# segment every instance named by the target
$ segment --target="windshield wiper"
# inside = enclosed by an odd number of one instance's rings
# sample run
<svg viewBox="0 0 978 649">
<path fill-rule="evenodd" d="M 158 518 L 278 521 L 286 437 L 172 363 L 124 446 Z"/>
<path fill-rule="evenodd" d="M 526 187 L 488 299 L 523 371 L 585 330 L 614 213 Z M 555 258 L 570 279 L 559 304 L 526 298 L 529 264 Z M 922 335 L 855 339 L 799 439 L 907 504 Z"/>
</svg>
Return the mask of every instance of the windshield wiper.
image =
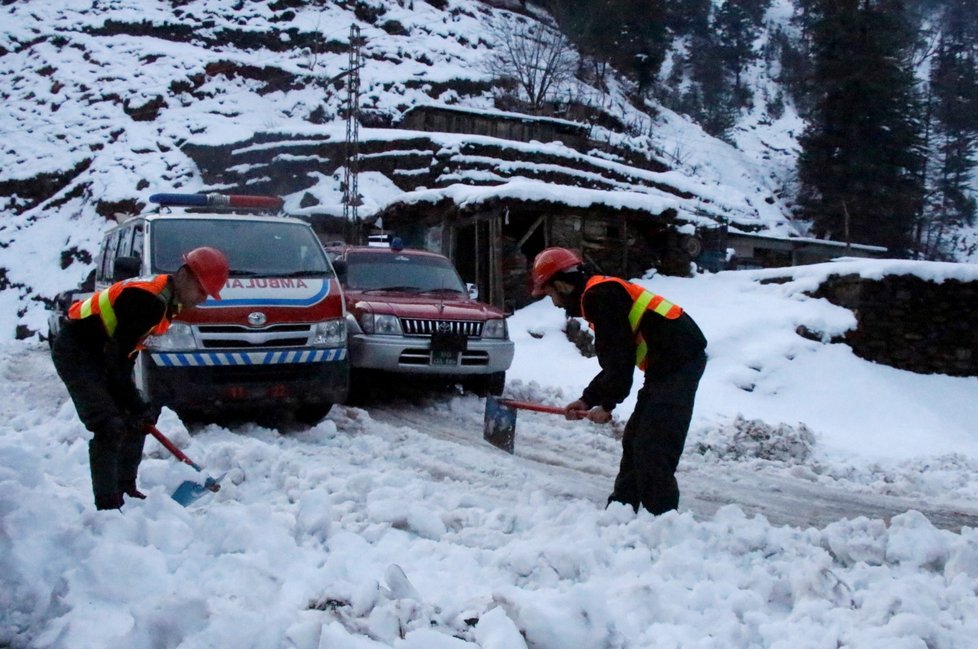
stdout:
<svg viewBox="0 0 978 649">
<path fill-rule="evenodd" d="M 330 276 L 333 275 L 324 269 L 320 270 L 314 270 L 308 269 L 306 270 L 302 270 L 287 272 L 272 272 L 266 275 L 267 277 L 286 278 L 317 277 Z"/>
<path fill-rule="evenodd" d="M 272 278 L 292 278 L 333 276 L 325 269 L 323 270 L 307 270 L 283 272 L 277 271 L 231 270 L 228 276 L 235 277 L 249 277 Z"/>
<path fill-rule="evenodd" d="M 420 292 L 425 293 L 431 293 L 448 292 L 462 294 L 466 294 L 466 292 L 459 289 L 444 287 L 438 288 L 425 289 Z"/>
<path fill-rule="evenodd" d="M 390 286 L 388 287 L 377 287 L 363 290 L 364 293 L 387 291 L 419 292 L 422 290 L 417 287 L 411 286 Z"/>
</svg>

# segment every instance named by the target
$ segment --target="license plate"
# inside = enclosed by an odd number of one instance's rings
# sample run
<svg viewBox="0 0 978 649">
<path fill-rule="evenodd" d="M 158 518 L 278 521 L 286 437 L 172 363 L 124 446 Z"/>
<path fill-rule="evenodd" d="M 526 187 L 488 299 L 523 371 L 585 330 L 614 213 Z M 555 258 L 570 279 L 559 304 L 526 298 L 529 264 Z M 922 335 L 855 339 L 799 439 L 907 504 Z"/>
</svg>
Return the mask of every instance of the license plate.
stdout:
<svg viewBox="0 0 978 649">
<path fill-rule="evenodd" d="M 431 364 L 435 366 L 453 366 L 458 364 L 458 352 L 447 350 L 432 350 L 431 360 Z"/>
</svg>

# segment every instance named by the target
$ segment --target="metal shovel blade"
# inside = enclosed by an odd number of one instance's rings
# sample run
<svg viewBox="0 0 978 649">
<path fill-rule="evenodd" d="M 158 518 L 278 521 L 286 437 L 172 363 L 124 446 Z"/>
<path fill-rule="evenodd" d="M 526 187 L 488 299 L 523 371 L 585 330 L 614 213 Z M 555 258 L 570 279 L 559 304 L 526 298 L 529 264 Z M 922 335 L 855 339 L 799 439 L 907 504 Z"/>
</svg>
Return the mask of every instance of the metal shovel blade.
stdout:
<svg viewBox="0 0 978 649">
<path fill-rule="evenodd" d="M 199 499 L 208 493 L 220 491 L 220 486 L 219 482 L 223 477 L 219 478 L 207 477 L 205 483 L 201 484 L 190 480 L 187 480 L 180 484 L 171 496 L 179 504 L 186 507 Z"/>
<path fill-rule="evenodd" d="M 484 421 L 484 439 L 494 446 L 512 454 L 514 453 L 515 440 L 516 410 L 493 396 L 488 396 L 486 402 Z"/>
</svg>

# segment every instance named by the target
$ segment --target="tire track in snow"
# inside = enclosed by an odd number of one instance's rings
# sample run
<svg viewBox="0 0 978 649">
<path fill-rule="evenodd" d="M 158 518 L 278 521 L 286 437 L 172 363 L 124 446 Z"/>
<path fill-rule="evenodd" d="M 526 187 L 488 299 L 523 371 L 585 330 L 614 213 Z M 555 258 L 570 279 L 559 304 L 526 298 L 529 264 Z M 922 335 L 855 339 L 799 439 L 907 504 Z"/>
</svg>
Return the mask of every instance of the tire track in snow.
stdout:
<svg viewBox="0 0 978 649">
<path fill-rule="evenodd" d="M 737 505 L 751 516 L 762 515 L 772 523 L 800 527 L 823 527 L 838 520 L 864 517 L 888 521 L 894 516 L 912 510 L 920 511 L 934 526 L 957 532 L 963 527 L 978 527 L 978 507 L 950 507 L 918 498 L 868 493 L 850 488 L 842 481 L 826 484 L 794 476 L 789 468 L 744 466 L 682 461 L 677 475 L 682 493 L 680 508 L 708 518 L 725 505 Z M 583 498 L 603 507 L 612 486 L 620 456 L 619 441 L 595 431 L 592 425 L 521 411 L 517 417 L 515 461 L 551 494 Z M 409 427 L 435 438 L 468 447 L 485 456 L 485 462 L 499 464 L 500 452 L 482 440 L 483 400 L 472 397 L 459 398 L 435 396 L 422 404 L 399 401 L 368 405 L 370 416 L 378 421 L 397 426 Z M 492 488 L 491 479 L 486 486 Z"/>
</svg>

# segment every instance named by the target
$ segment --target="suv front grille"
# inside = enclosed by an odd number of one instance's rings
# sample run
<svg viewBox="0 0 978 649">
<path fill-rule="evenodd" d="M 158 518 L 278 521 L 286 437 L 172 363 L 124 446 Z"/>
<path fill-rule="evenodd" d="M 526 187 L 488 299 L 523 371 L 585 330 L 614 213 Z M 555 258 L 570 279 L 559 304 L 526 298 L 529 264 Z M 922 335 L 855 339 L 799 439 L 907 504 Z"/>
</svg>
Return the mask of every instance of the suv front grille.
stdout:
<svg viewBox="0 0 978 649">
<path fill-rule="evenodd" d="M 244 349 L 258 347 L 299 347 L 307 345 L 312 333 L 312 325 L 301 323 L 290 323 L 273 325 L 263 328 L 253 328 L 242 325 L 198 325 L 197 331 L 202 347 L 206 349 Z"/>
<path fill-rule="evenodd" d="M 401 318 L 402 331 L 407 335 L 424 335 L 429 336 L 435 333 L 460 334 L 473 337 L 481 337 L 483 322 L 479 321 L 462 321 Z"/>
</svg>

